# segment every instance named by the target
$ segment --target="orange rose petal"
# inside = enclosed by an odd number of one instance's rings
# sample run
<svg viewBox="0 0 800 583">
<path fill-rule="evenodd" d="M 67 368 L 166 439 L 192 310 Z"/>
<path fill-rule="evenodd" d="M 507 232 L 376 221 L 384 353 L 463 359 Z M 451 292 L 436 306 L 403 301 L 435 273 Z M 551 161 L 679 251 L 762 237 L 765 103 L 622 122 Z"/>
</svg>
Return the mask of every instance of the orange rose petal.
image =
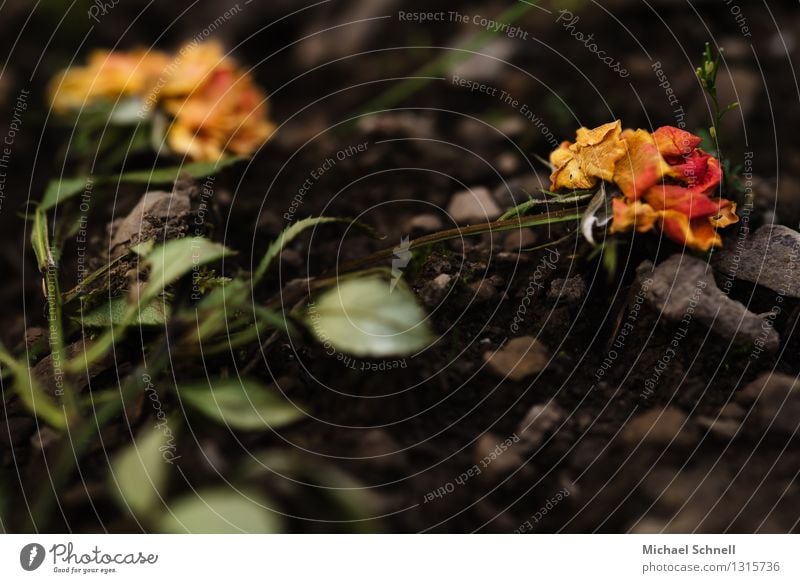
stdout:
<svg viewBox="0 0 800 583">
<path fill-rule="evenodd" d="M 660 215 L 649 205 L 640 201 L 634 201 L 629 204 L 619 197 L 612 200 L 613 214 L 613 220 L 610 232 L 615 233 L 626 232 L 634 228 L 639 232 L 645 232 L 651 230 L 654 226 Z"/>
<path fill-rule="evenodd" d="M 53 79 L 49 86 L 50 101 L 54 109 L 60 112 L 80 109 L 98 100 L 115 101 L 120 98 L 144 93 L 147 88 L 156 81 L 169 61 L 163 53 L 141 50 L 125 53 L 96 50 L 90 56 L 86 66 L 71 68 L 62 72 Z"/>
<path fill-rule="evenodd" d="M 626 153 L 626 147 L 621 138 L 621 123 L 617 121 L 592 130 L 578 129 L 576 145 L 580 148 L 579 153 L 582 168 L 587 175 L 609 181 L 613 179 L 616 164 Z"/>
<path fill-rule="evenodd" d="M 682 244 L 694 250 L 705 252 L 712 247 L 722 247 L 722 241 L 715 228 L 707 218 L 699 218 L 691 221 L 683 214 L 677 211 L 662 211 L 660 220 L 662 232 L 669 238 L 677 243 Z"/>
<path fill-rule="evenodd" d="M 722 171 L 717 159 L 701 150 L 694 150 L 689 156 L 685 158 L 682 164 L 673 167 L 678 179 L 685 183 L 689 187 L 698 191 L 703 192 L 710 190 L 718 186 L 722 178 Z"/>
<path fill-rule="evenodd" d="M 226 57 L 222 47 L 218 42 L 212 41 L 203 43 L 190 43 L 180 48 L 176 57 L 168 68 L 168 78 L 160 89 L 160 94 L 166 98 L 175 97 L 186 97 L 199 88 L 214 72 L 235 70 L 235 62 L 231 59 Z"/>
<path fill-rule="evenodd" d="M 598 179 L 586 174 L 581 166 L 580 160 L 576 157 L 572 157 L 560 167 L 555 169 L 550 177 L 551 181 L 551 190 L 556 191 L 562 189 L 576 190 L 577 189 L 588 189 L 593 187 L 597 184 Z"/>
<path fill-rule="evenodd" d="M 644 197 L 648 204 L 659 211 L 668 210 L 678 211 L 691 219 L 699 217 L 706 217 L 718 214 L 720 209 L 718 200 L 714 200 L 705 195 L 678 185 L 658 185 L 648 190 Z"/>
<path fill-rule="evenodd" d="M 670 158 L 688 156 L 702 142 L 702 138 L 681 129 L 670 126 L 664 126 L 656 130 L 652 135 L 659 151 L 666 158 Z"/>
<path fill-rule="evenodd" d="M 583 127 L 579 128 L 576 133 L 576 144 L 583 147 L 590 146 L 594 146 L 606 142 L 610 139 L 619 139 L 621 132 L 621 124 L 620 119 L 616 121 L 601 125 L 594 129 L 590 129 Z"/>
<path fill-rule="evenodd" d="M 554 169 L 551 175 L 551 190 L 568 189 L 582 189 L 591 188 L 596 185 L 599 179 L 611 181 L 616 163 L 625 153 L 625 147 L 621 139 L 621 125 L 618 120 L 593 129 L 583 128 L 577 129 L 577 139 L 575 143 L 563 142 L 560 147 L 551 154 L 550 159 Z"/>
<path fill-rule="evenodd" d="M 720 203 L 720 209 L 718 214 L 709 219 L 712 225 L 718 228 L 723 228 L 739 222 L 739 218 L 736 214 L 736 204 L 730 201 L 721 198 Z"/>
<path fill-rule="evenodd" d="M 613 177 L 613 181 L 617 184 L 627 198 L 635 200 L 641 197 L 645 191 L 652 187 L 665 176 L 671 173 L 671 169 L 661 155 L 652 136 L 644 130 L 637 130 L 632 132 L 627 130 L 622 136 L 628 152 L 616 164 Z"/>
<path fill-rule="evenodd" d="M 563 141 L 559 147 L 550 154 L 550 162 L 553 168 L 557 169 L 561 167 L 574 157 L 574 154 L 571 150 L 572 143 L 568 141 Z"/>
</svg>

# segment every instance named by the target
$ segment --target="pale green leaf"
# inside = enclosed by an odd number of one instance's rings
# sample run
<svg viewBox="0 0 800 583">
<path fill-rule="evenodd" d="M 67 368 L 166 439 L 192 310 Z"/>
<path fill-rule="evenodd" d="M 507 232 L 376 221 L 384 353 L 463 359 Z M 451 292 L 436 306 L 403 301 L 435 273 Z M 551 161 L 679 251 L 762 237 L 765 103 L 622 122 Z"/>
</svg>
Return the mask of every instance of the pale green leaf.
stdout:
<svg viewBox="0 0 800 583">
<path fill-rule="evenodd" d="M 163 289 L 191 271 L 203 265 L 216 261 L 234 253 L 222 245 L 200 237 L 188 237 L 169 241 L 164 244 L 153 249 L 147 256 L 147 261 L 150 267 L 150 273 L 147 285 L 140 301 L 143 304 L 151 300 L 163 291 Z"/>
<path fill-rule="evenodd" d="M 218 379 L 207 382 L 181 386 L 179 392 L 182 402 L 215 420 L 232 428 L 242 430 L 263 430 L 280 427 L 302 419 L 304 415 L 302 411 L 281 396 L 271 387 L 266 387 L 257 381 L 245 379 Z"/>
<path fill-rule="evenodd" d="M 279 236 L 268 248 L 257 268 L 253 280 L 254 284 L 259 282 L 266 273 L 272 262 L 288 244 L 305 230 L 321 224 L 332 223 L 353 223 L 352 219 L 327 217 L 317 217 L 315 218 L 307 218 L 294 223 L 281 232 Z M 367 228 L 362 225 L 358 228 Z"/>
<path fill-rule="evenodd" d="M 307 326 L 322 343 L 331 345 L 342 352 L 365 357 L 379 357 L 408 355 L 424 348 L 432 341 L 433 336 L 424 311 L 417 303 L 413 294 L 404 285 L 398 285 L 392 289 L 389 282 L 379 277 L 372 277 L 345 281 L 323 294 L 307 308 L 304 319 Z"/>
<path fill-rule="evenodd" d="M 0 361 L 10 372 L 15 378 L 13 387 L 19 398 L 29 411 L 56 429 L 67 429 L 67 418 L 64 412 L 43 389 L 32 373 L 28 366 L 18 361 L 0 344 Z"/>
<path fill-rule="evenodd" d="M 203 178 L 217 173 L 227 167 L 247 159 L 244 155 L 222 159 L 218 161 L 194 162 L 180 166 L 140 171 L 133 171 L 122 174 L 110 180 L 128 183 L 170 183 L 175 181 L 179 175 L 185 173 L 195 179 Z"/>
<path fill-rule="evenodd" d="M 46 214 L 42 209 L 36 209 L 31 232 L 31 242 L 40 272 L 44 273 L 46 269 L 54 264 L 49 243 L 49 237 L 47 229 Z"/>
<path fill-rule="evenodd" d="M 43 210 L 47 210 L 76 196 L 88 188 L 103 185 L 122 183 L 164 184 L 173 182 L 184 172 L 195 179 L 200 179 L 217 173 L 223 169 L 234 164 L 247 159 L 247 157 L 238 156 L 221 159 L 215 162 L 196 162 L 173 167 L 152 169 L 141 171 L 133 171 L 110 177 L 98 177 L 93 179 L 89 177 L 74 177 L 54 179 L 48 185 L 39 207 Z"/>
<path fill-rule="evenodd" d="M 78 320 L 84 327 L 107 327 L 119 325 L 124 322 L 130 308 L 128 299 L 123 296 L 113 298 L 103 305 L 82 316 Z M 141 326 L 152 326 L 163 325 L 169 317 L 169 306 L 160 298 L 156 298 L 143 306 L 137 311 L 131 324 Z"/>
<path fill-rule="evenodd" d="M 174 439 L 173 435 L 167 435 L 162 428 L 154 424 L 139 436 L 135 442 L 120 452 L 112 462 L 111 473 L 111 488 L 124 508 L 129 508 L 136 516 L 144 516 L 156 510 L 164 492 L 170 469 L 172 456 L 165 457 L 165 452 L 171 453 L 169 440 Z"/>
<path fill-rule="evenodd" d="M 143 99 L 137 97 L 119 101 L 113 108 L 109 116 L 108 120 L 111 125 L 119 125 L 123 126 L 138 125 L 142 123 L 143 119 L 141 114 L 145 107 L 145 103 Z"/>
<path fill-rule="evenodd" d="M 168 511 L 160 518 L 157 524 L 159 532 L 165 533 L 222 534 L 253 533 L 270 534 L 283 532 L 281 516 L 272 510 L 273 504 L 261 495 L 229 489 L 207 489 L 181 498 L 174 502 L 170 503 Z"/>
<path fill-rule="evenodd" d="M 73 197 L 87 189 L 90 179 L 87 177 L 76 177 L 72 178 L 63 178 L 51 180 L 47 187 L 42 200 L 39 205 L 39 209 L 47 210 L 56 206 L 60 203 Z"/>
</svg>

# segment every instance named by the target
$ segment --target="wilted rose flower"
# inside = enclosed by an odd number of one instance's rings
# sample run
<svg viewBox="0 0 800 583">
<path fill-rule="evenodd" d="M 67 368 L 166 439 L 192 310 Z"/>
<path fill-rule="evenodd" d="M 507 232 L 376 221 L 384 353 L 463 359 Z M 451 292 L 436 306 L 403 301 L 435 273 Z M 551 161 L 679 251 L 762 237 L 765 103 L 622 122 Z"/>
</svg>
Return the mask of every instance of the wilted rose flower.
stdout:
<svg viewBox="0 0 800 583">
<path fill-rule="evenodd" d="M 121 97 L 138 97 L 151 109 L 168 115 L 170 121 L 165 140 L 173 152 L 199 161 L 215 161 L 228 153 L 246 155 L 253 153 L 268 140 L 275 127 L 269 120 L 266 95 L 255 84 L 249 74 L 241 70 L 234 60 L 226 56 L 221 46 L 215 42 L 185 44 L 172 59 L 162 53 L 139 51 L 129 53 L 101 51 L 94 53 L 86 67 L 69 69 L 54 80 L 51 87 L 52 104 L 57 111 L 75 110 L 98 101 L 116 100 Z"/>
<path fill-rule="evenodd" d="M 716 230 L 738 222 L 735 203 L 718 197 L 716 191 L 722 179 L 722 171 L 718 160 L 699 148 L 701 138 L 678 128 L 662 127 L 652 133 L 640 129 L 621 131 L 619 121 L 591 130 L 580 128 L 576 144 L 565 143 L 550 156 L 554 168 L 551 189 L 593 188 L 599 180 L 616 183 L 623 195 L 613 200 L 612 233 L 631 231 L 646 232 L 658 226 L 667 237 L 692 249 L 704 251 L 723 243 Z"/>
</svg>

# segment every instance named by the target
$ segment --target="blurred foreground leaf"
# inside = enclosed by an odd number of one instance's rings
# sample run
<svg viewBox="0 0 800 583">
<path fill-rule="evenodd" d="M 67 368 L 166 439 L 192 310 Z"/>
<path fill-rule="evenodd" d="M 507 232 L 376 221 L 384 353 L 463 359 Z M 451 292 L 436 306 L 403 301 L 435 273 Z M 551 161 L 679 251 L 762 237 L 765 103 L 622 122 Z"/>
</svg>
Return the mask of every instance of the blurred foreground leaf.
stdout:
<svg viewBox="0 0 800 583">
<path fill-rule="evenodd" d="M 391 290 L 389 282 L 379 276 L 345 281 L 323 294 L 308 306 L 304 318 L 307 326 L 322 343 L 330 343 L 334 348 L 353 355 L 367 357 L 379 357 L 407 355 L 425 348 L 434 338 L 425 313 L 417 303 L 413 294 L 402 284 Z"/>
<path fill-rule="evenodd" d="M 78 322 L 86 327 L 102 328 L 118 325 L 124 321 L 129 309 L 129 304 L 127 298 L 121 296 L 113 298 L 103 305 L 80 317 Z M 168 319 L 169 307 L 162 299 L 157 298 L 141 307 L 131 323 L 140 326 L 155 326 L 164 324 Z"/>
<path fill-rule="evenodd" d="M 265 386 L 254 380 L 232 378 L 215 380 L 208 382 L 179 387 L 180 397 L 185 404 L 218 421 L 235 429 L 246 430 L 262 430 L 279 427 L 295 422 L 304 417 L 303 412 L 279 395 L 274 388 Z"/>
<path fill-rule="evenodd" d="M 112 463 L 111 488 L 122 506 L 129 509 L 137 516 L 146 516 L 157 508 L 163 494 L 168 476 L 170 465 L 164 457 L 163 453 L 168 444 L 165 434 L 159 426 L 154 426 L 143 433 L 117 456 Z"/>
<path fill-rule="evenodd" d="M 275 507 L 264 497 L 251 493 L 228 489 L 208 489 L 181 498 L 170 503 L 168 511 L 161 517 L 157 524 L 159 531 L 165 533 L 225 534 L 252 533 L 280 533 L 282 529 L 282 521 L 280 516 L 268 508 Z"/>
</svg>

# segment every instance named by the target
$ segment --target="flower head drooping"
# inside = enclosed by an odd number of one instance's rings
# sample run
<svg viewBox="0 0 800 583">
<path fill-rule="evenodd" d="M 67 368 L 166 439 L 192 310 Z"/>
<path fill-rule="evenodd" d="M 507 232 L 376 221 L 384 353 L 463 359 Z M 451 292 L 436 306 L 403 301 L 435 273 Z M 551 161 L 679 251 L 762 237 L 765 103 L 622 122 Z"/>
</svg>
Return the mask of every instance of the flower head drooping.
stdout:
<svg viewBox="0 0 800 583">
<path fill-rule="evenodd" d="M 168 115 L 171 120 L 165 140 L 173 152 L 199 161 L 216 161 L 227 153 L 246 155 L 253 153 L 272 136 L 275 127 L 268 119 L 267 97 L 247 73 L 241 70 L 234 60 L 226 56 L 221 46 L 215 42 L 189 44 L 182 47 L 172 59 L 161 53 L 138 51 L 129 53 L 101 51 L 93 54 L 87 67 L 69 69 L 54 80 L 51 86 L 51 97 L 54 108 L 60 112 L 80 109 L 86 105 L 102 101 L 113 101 L 123 97 L 136 97 L 153 104 L 157 110 Z"/>
<path fill-rule="evenodd" d="M 631 231 L 646 232 L 658 226 L 667 237 L 694 250 L 704 251 L 723 244 L 717 230 L 738 222 L 733 202 L 718 197 L 716 191 L 722 179 L 722 171 L 718 160 L 699 148 L 701 138 L 675 127 L 662 127 L 652 133 L 642 130 L 614 132 L 613 127 L 619 128 L 619 121 L 591 130 L 579 129 L 579 140 L 574 145 L 566 143 L 550 155 L 554 168 L 551 188 L 591 188 L 600 180 L 616 183 L 623 196 L 614 199 L 611 233 Z M 612 146 L 614 133 L 622 145 L 622 153 Z M 581 132 L 585 137 L 602 135 L 602 139 L 580 140 Z M 613 172 L 606 172 L 611 165 Z"/>
</svg>

